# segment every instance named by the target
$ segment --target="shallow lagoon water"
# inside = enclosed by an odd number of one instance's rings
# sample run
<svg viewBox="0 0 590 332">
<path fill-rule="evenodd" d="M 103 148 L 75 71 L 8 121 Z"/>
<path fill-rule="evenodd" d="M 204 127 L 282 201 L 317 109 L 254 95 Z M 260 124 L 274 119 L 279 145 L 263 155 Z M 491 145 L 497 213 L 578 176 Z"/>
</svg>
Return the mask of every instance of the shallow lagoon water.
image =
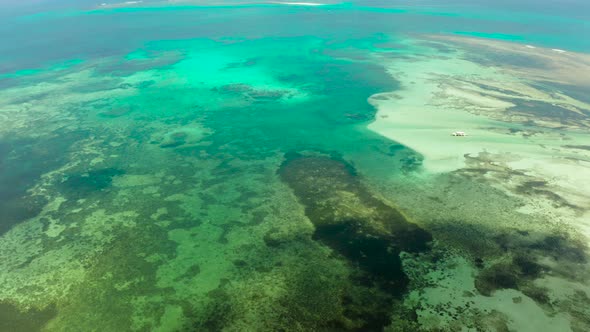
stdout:
<svg viewBox="0 0 590 332">
<path fill-rule="evenodd" d="M 479 37 L 519 35 L 518 42 L 538 41 L 539 31 L 547 31 L 541 45 L 583 51 L 585 40 L 566 38 L 558 45 L 551 36 L 570 24 L 556 14 L 551 20 L 563 24 L 553 31 L 534 24 L 529 36 L 513 16 L 481 18 L 477 8 L 452 7 L 458 18 L 430 6 L 372 6 L 360 3 L 309 7 L 250 4 L 235 6 L 153 6 L 102 9 L 91 6 L 15 17 L 2 27 L 2 35 L 25 41 L 4 44 L 0 77 L 0 171 L 2 222 L 0 281 L 0 330 L 96 331 L 339 330 L 522 330 L 538 328 L 529 319 L 555 330 L 583 331 L 588 325 L 587 249 L 576 223 L 564 224 L 545 208 L 524 213 L 531 204 L 555 204 L 555 215 L 583 214 L 586 208 L 544 183 L 507 167 L 510 157 L 482 154 L 466 159 L 467 167 L 441 174 L 423 170 L 423 155 L 367 128 L 379 110 L 367 99 L 380 93 L 403 93 L 411 64 L 428 59 L 479 56 L 482 65 L 505 62 L 522 65 L 519 55 L 503 56 L 469 53 L 456 44 L 416 35 L 438 32 L 464 32 L 465 25 L 481 30 Z M 496 184 L 509 177 L 517 187 L 513 192 Z M 501 129 L 523 130 L 521 122 L 506 121 Z M 467 76 L 486 71 L 475 65 L 464 68 Z M 541 24 L 546 14 L 522 14 Z M 582 147 L 587 137 L 582 135 L 568 144 Z M 524 111 L 534 115 L 534 99 Z M 501 35 L 488 35 L 497 26 Z M 398 67 L 402 75 L 391 75 Z"/>
</svg>

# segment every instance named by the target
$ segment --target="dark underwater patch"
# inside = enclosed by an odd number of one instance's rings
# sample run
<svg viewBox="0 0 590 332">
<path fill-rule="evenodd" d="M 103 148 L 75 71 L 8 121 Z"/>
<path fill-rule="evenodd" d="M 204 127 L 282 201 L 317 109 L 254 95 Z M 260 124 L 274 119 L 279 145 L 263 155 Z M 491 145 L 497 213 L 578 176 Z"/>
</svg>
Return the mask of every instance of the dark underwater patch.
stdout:
<svg viewBox="0 0 590 332">
<path fill-rule="evenodd" d="M 186 140 L 188 136 L 185 132 L 175 132 L 170 135 L 168 139 L 161 143 L 160 142 L 160 147 L 165 148 L 175 148 L 183 145 L 186 144 Z"/>
<path fill-rule="evenodd" d="M 440 43 L 442 42 L 430 41 L 420 41 L 419 43 L 420 45 L 434 49 L 439 53 L 447 54 L 451 54 L 456 52 L 456 49 L 448 46 L 448 44 Z"/>
<path fill-rule="evenodd" d="M 488 296 L 495 290 L 511 288 L 521 291 L 541 305 L 550 305 L 549 297 L 546 289 L 537 286 L 532 282 L 547 273 L 558 274 L 570 280 L 575 280 L 579 277 L 572 271 L 567 270 L 562 271 L 544 265 L 538 261 L 536 257 L 548 257 L 565 265 L 578 264 L 583 264 L 587 262 L 584 245 L 560 234 L 531 234 L 527 232 L 504 233 L 493 238 L 497 245 L 506 253 L 510 253 L 512 257 L 510 261 L 493 265 L 486 268 L 476 277 L 475 286 L 481 294 Z"/>
<path fill-rule="evenodd" d="M 588 263 L 587 247 L 585 243 L 557 230 L 537 231 L 517 229 L 507 229 L 500 231 L 489 226 L 472 224 L 468 221 L 462 220 L 443 220 L 433 223 L 430 230 L 437 235 L 437 240 L 442 243 L 446 243 L 454 247 L 462 248 L 470 256 L 477 271 L 475 286 L 479 293 L 489 297 L 494 291 L 504 289 L 517 289 L 540 305 L 549 308 L 553 305 L 550 299 L 548 290 L 537 285 L 534 281 L 547 275 L 557 276 L 576 282 L 582 282 L 585 274 L 579 272 L 584 270 L 583 264 Z M 544 186 L 544 181 L 530 181 L 529 186 L 533 188 Z M 531 224 L 537 219 L 530 219 Z M 554 263 L 545 263 L 549 260 Z"/>
<path fill-rule="evenodd" d="M 518 289 L 518 276 L 510 265 L 496 265 L 485 270 L 478 275 L 475 281 L 475 286 L 479 293 L 486 296 L 490 296 L 493 291 L 500 289 Z"/>
<path fill-rule="evenodd" d="M 423 156 L 417 154 L 412 152 L 407 152 L 409 153 L 404 153 L 400 159 L 401 167 L 402 172 L 408 173 L 409 172 L 417 171 L 423 164 Z"/>
<path fill-rule="evenodd" d="M 281 90 L 261 89 L 257 89 L 250 85 L 241 83 L 236 83 L 232 84 L 229 84 L 218 87 L 212 88 L 212 91 L 225 95 L 234 96 L 238 96 L 251 102 L 256 103 L 261 103 L 277 101 L 285 97 L 289 97 L 288 91 Z"/>
<path fill-rule="evenodd" d="M 563 145 L 563 147 L 572 149 L 576 149 L 590 151 L 590 145 Z"/>
<path fill-rule="evenodd" d="M 224 328 L 232 319 L 231 297 L 224 291 L 217 289 L 208 293 L 208 297 L 214 300 L 210 304 L 205 310 L 206 314 L 206 318 L 203 322 L 199 321 L 186 331 L 222 331 Z M 186 316 L 191 317 L 191 314 Z"/>
<path fill-rule="evenodd" d="M 98 113 L 100 117 L 109 118 L 116 118 L 127 115 L 128 114 L 132 111 L 131 108 L 127 107 L 117 107 Z"/>
<path fill-rule="evenodd" d="M 527 95 L 525 94 L 519 93 L 515 91 L 508 89 L 504 89 L 491 85 L 490 85 L 483 83 L 471 83 L 473 84 L 485 91 L 493 91 L 498 92 L 505 95 L 517 97 L 527 97 Z"/>
<path fill-rule="evenodd" d="M 54 305 L 49 306 L 41 310 L 35 309 L 31 309 L 25 312 L 20 311 L 18 308 L 9 303 L 4 302 L 0 302 L 0 331 L 21 332 L 30 332 L 41 331 L 45 324 L 57 315 L 57 311 Z"/>
<path fill-rule="evenodd" d="M 550 65 L 549 62 L 532 56 L 516 54 L 507 52 L 473 52 L 466 56 L 466 59 L 487 66 L 497 66 L 497 64 L 502 64 L 510 66 L 522 68 L 545 69 Z"/>
<path fill-rule="evenodd" d="M 590 103 L 590 96 L 588 93 L 588 87 L 583 85 L 560 84 L 560 83 L 544 81 L 545 82 L 540 82 L 528 83 L 535 88 L 550 94 L 552 94 L 557 91 L 558 92 L 563 92 L 569 96 L 578 100 L 586 103 Z M 585 111 L 590 112 L 590 109 Z"/>
<path fill-rule="evenodd" d="M 313 239 L 323 242 L 336 251 L 358 266 L 361 270 L 365 271 L 368 275 L 363 275 L 359 281 L 367 284 L 369 287 L 376 283 L 382 288 L 393 294 L 400 294 L 407 286 L 409 281 L 403 270 L 399 256 L 399 249 L 394 246 L 391 238 L 383 237 L 377 237 L 373 235 L 364 233 L 360 228 L 357 222 L 352 221 L 334 225 L 325 225 L 317 226 Z"/>
<path fill-rule="evenodd" d="M 101 191 L 110 187 L 112 183 L 113 177 L 124 174 L 123 170 L 112 168 L 106 168 L 104 169 L 94 170 L 84 173 L 77 173 L 68 175 L 60 185 L 62 191 L 71 196 L 78 198 L 82 198 L 95 192 Z"/>
<path fill-rule="evenodd" d="M 562 235 L 548 235 L 541 241 L 536 242 L 529 245 L 530 249 L 541 251 L 545 253 L 556 260 L 563 260 L 578 263 L 587 263 L 584 245 L 573 242 Z"/>
<path fill-rule="evenodd" d="M 437 239 L 454 247 L 462 248 L 470 253 L 474 259 L 474 263 L 478 266 L 483 267 L 485 261 L 484 257 L 494 256 L 501 253 L 497 245 L 490 238 L 489 232 L 485 229 L 472 224 L 465 220 L 459 219 L 449 219 L 447 220 L 438 220 L 433 222 L 429 229 L 433 233 L 437 235 Z"/>
<path fill-rule="evenodd" d="M 176 283 L 184 280 L 189 280 L 199 275 L 201 271 L 201 267 L 197 264 L 193 264 L 195 265 L 190 266 L 185 272 L 176 278 L 175 279 Z"/>
<path fill-rule="evenodd" d="M 93 69 L 99 74 L 109 74 L 115 76 L 125 76 L 133 74 L 140 71 L 162 68 L 172 65 L 182 60 L 182 56 L 177 54 L 171 55 L 158 55 L 153 55 L 148 59 L 128 60 L 115 62 L 111 61 L 97 66 Z"/>
<path fill-rule="evenodd" d="M 225 69 L 238 69 L 242 68 L 253 67 L 257 65 L 260 59 L 256 58 L 250 58 L 243 61 L 233 62 L 226 65 Z"/>
<path fill-rule="evenodd" d="M 507 110 L 509 114 L 520 115 L 528 117 L 532 117 L 532 120 L 538 119 L 551 121 L 565 125 L 583 125 L 580 120 L 588 119 L 589 114 L 581 114 L 567 109 L 558 105 L 545 102 L 528 100 L 525 101 L 517 99 L 507 99 L 515 105 Z"/>
<path fill-rule="evenodd" d="M 519 270 L 521 274 L 525 277 L 534 279 L 539 277 L 544 268 L 539 264 L 529 257 L 520 255 L 513 259 L 513 263 Z"/>
<path fill-rule="evenodd" d="M 397 210 L 369 192 L 359 179 L 353 166 L 339 159 L 322 156 L 305 156 L 290 152 L 278 172 L 282 180 L 291 187 L 301 203 L 305 206 L 305 212 L 316 228 L 312 238 L 323 243 L 331 248 L 349 262 L 357 271 L 353 277 L 355 283 L 366 287 L 367 292 L 381 293 L 372 297 L 375 303 L 359 305 L 359 302 L 343 303 L 345 307 L 355 308 L 350 314 L 352 319 L 364 319 L 364 326 L 358 330 L 379 330 L 391 323 L 389 311 L 395 299 L 406 291 L 409 279 L 404 272 L 399 255 L 401 251 L 418 252 L 428 250 L 432 235 L 416 225 L 411 223 Z M 375 311 L 375 306 L 388 309 Z"/>
<path fill-rule="evenodd" d="M 573 209 L 578 209 L 578 207 L 570 203 L 562 197 L 554 192 L 546 188 L 547 182 L 545 181 L 526 181 L 516 187 L 515 190 L 518 194 L 529 195 L 543 196 L 552 201 L 555 206 L 562 207 L 569 207 Z"/>
<path fill-rule="evenodd" d="M 31 196 L 27 191 L 34 186 L 42 175 L 63 165 L 67 159 L 67 153 L 71 145 L 87 135 L 83 132 L 59 132 L 54 136 L 35 139 L 0 139 L 0 209 L 2 213 L 0 217 L 0 235 L 10 230 L 13 226 L 38 214 L 47 202 L 43 197 Z"/>
<path fill-rule="evenodd" d="M 542 299 L 548 296 L 540 293 L 544 293 L 542 289 L 531 287 L 531 284 L 527 282 L 539 278 L 547 269 L 536 262 L 532 256 L 523 254 L 519 254 L 509 263 L 496 264 L 490 267 L 481 272 L 477 277 L 475 283 L 476 289 L 483 295 L 490 296 L 493 291 L 501 289 L 517 289 L 534 299 Z"/>
</svg>

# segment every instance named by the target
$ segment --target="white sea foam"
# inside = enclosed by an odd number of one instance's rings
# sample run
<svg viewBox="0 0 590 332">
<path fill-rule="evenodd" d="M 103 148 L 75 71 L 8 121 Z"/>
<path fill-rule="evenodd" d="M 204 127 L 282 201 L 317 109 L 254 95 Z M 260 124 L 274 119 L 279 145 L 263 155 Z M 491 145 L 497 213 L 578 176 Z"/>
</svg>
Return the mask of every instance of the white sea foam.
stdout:
<svg viewBox="0 0 590 332">
<path fill-rule="evenodd" d="M 325 5 L 327 4 L 321 3 L 303 2 L 271 2 L 269 3 L 278 4 L 286 5 L 305 6 L 320 6 Z"/>
<path fill-rule="evenodd" d="M 143 1 L 141 0 L 137 0 L 139 1 L 128 1 L 120 3 L 114 3 L 110 4 L 106 3 L 101 3 L 100 6 L 107 7 L 120 7 L 128 5 L 133 5 L 143 3 Z"/>
<path fill-rule="evenodd" d="M 531 49 L 535 49 L 537 47 L 530 45 L 526 45 L 524 46 Z"/>
<path fill-rule="evenodd" d="M 560 53 L 566 53 L 566 51 L 561 49 L 552 49 L 552 51 Z"/>
</svg>

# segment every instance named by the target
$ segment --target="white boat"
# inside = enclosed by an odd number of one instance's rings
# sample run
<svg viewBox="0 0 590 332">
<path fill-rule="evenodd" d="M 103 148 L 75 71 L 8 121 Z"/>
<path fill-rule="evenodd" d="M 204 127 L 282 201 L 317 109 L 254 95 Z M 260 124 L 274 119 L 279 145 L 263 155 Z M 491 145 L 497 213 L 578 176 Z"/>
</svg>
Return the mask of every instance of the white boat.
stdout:
<svg viewBox="0 0 590 332">
<path fill-rule="evenodd" d="M 467 136 L 467 134 L 465 132 L 461 131 L 455 131 L 457 132 L 453 132 L 452 135 L 453 136 Z"/>
</svg>

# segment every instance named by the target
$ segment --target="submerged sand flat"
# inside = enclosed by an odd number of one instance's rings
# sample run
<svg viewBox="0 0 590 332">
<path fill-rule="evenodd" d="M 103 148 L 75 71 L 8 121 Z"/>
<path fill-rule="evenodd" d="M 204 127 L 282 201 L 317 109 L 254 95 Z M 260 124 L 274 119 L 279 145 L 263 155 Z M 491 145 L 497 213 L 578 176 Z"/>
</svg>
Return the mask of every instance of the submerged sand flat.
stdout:
<svg viewBox="0 0 590 332">
<path fill-rule="evenodd" d="M 375 121 L 369 127 L 379 133 L 413 148 L 424 156 L 424 168 L 430 172 L 447 172 L 465 168 L 470 157 L 477 157 L 480 153 L 497 154 L 499 158 L 488 167 L 500 164 L 549 181 L 549 185 L 569 196 L 573 205 L 590 206 L 590 178 L 584 175 L 589 171 L 590 154 L 582 147 L 590 145 L 590 104 L 544 85 L 549 80 L 563 84 L 590 84 L 586 79 L 590 76 L 573 74 L 590 70 L 590 63 L 588 55 L 574 53 L 560 54 L 541 48 L 531 49 L 503 42 L 485 41 L 456 37 L 438 37 L 434 39 L 457 45 L 476 45 L 478 49 L 483 46 L 491 52 L 503 52 L 510 56 L 509 49 L 519 56 L 529 56 L 534 63 L 539 57 L 546 63 L 540 68 L 515 67 L 500 62 L 497 66 L 470 60 L 472 48 L 459 48 L 457 55 L 430 58 L 416 56 L 407 61 L 393 61 L 388 72 L 401 81 L 402 91 L 374 95 L 368 100 L 379 109 Z M 455 137 L 450 134 L 456 131 L 465 131 L 468 137 Z M 567 74 L 578 79 L 566 82 Z"/>
</svg>

